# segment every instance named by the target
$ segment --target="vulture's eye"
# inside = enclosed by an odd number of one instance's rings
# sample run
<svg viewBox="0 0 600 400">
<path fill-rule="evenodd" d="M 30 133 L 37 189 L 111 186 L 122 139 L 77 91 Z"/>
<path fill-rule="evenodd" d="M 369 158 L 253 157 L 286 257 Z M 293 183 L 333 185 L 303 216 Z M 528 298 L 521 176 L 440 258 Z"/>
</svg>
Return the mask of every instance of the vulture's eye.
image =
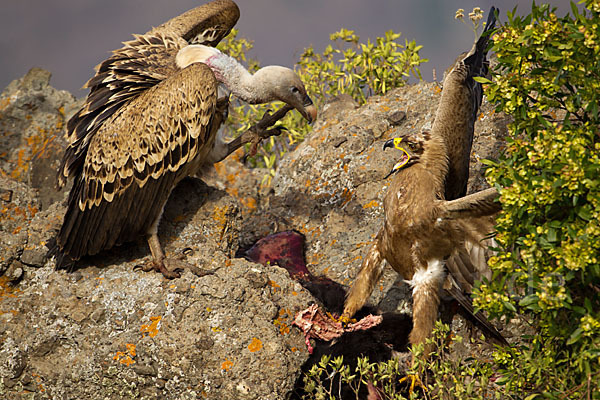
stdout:
<svg viewBox="0 0 600 400">
<path fill-rule="evenodd" d="M 295 94 L 299 93 L 299 89 L 296 87 L 292 87 L 291 90 L 292 93 Z"/>
</svg>

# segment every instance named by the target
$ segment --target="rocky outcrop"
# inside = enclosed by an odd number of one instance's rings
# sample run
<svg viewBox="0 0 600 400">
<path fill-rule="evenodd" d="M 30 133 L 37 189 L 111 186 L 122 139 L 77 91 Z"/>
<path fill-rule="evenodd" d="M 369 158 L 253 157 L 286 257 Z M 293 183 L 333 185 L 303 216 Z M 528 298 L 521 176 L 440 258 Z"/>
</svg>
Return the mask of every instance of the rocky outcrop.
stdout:
<svg viewBox="0 0 600 400">
<path fill-rule="evenodd" d="M 10 84 L 0 97 L 0 338 L 0 398 L 141 398 L 278 399 L 290 396 L 302 366 L 309 357 L 302 333 L 291 325 L 294 314 L 317 300 L 281 267 L 254 263 L 234 256 L 268 233 L 296 229 L 306 237 L 306 263 L 313 274 L 347 286 L 358 272 L 363 254 L 382 222 L 382 200 L 388 185 L 384 177 L 397 159 L 394 151 L 382 152 L 382 142 L 401 131 L 418 132 L 431 126 L 441 89 L 433 82 L 396 89 L 383 96 L 372 97 L 362 108 L 344 95 L 324 107 L 312 133 L 295 150 L 283 156 L 271 188 L 260 186 L 264 171 L 248 169 L 239 160 L 239 153 L 229 158 L 201 180 L 189 177 L 178 186 L 167 204 L 159 232 L 165 251 L 211 273 L 200 277 L 187 270 L 180 278 L 168 282 L 159 274 L 142 272 L 137 267 L 150 259 L 145 242 L 127 244 L 82 261 L 75 272 L 56 271 L 46 252 L 61 222 L 65 207 L 65 193 L 54 191 L 54 177 L 64 144 L 62 135 L 66 119 L 81 104 L 69 94 L 50 87 L 48 72 L 34 69 L 23 78 Z M 506 118 L 493 112 L 491 105 L 484 103 L 477 126 L 472 158 L 471 190 L 485 186 L 479 157 L 492 158 L 498 153 L 497 139 L 505 134 Z M 393 271 L 388 271 L 369 302 L 384 312 L 404 312 L 410 309 L 409 291 Z"/>
</svg>

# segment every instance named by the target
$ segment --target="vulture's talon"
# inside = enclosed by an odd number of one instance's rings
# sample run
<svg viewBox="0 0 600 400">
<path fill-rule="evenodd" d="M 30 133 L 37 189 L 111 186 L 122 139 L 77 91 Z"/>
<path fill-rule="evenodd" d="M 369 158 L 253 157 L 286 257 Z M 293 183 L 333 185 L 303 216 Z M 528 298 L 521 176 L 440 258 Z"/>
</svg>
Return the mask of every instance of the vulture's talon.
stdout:
<svg viewBox="0 0 600 400">
<path fill-rule="evenodd" d="M 145 271 L 145 266 L 140 264 L 136 264 L 135 266 L 134 264 L 133 271 L 139 271 L 137 270 Z"/>
</svg>

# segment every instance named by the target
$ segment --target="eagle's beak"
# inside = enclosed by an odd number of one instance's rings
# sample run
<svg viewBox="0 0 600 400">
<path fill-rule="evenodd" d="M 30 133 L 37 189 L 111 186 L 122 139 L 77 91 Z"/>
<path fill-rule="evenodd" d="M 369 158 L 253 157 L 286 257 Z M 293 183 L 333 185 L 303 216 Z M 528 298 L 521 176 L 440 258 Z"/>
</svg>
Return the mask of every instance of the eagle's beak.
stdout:
<svg viewBox="0 0 600 400">
<path fill-rule="evenodd" d="M 298 111 L 300 111 L 300 112 L 303 116 L 309 123 L 309 124 L 314 122 L 316 120 L 317 116 L 317 109 L 310 98 L 311 97 L 305 96 L 304 100 L 303 109 Z"/>
<path fill-rule="evenodd" d="M 395 147 L 394 143 L 394 139 L 390 139 L 386 141 L 383 146 L 383 150 L 384 150 L 389 147 Z"/>
</svg>

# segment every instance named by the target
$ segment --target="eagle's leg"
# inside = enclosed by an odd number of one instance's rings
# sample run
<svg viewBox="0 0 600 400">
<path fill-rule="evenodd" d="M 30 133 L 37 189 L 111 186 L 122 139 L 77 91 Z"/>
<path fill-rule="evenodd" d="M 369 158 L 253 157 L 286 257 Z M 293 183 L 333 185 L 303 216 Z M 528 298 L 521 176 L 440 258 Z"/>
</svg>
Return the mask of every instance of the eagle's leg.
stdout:
<svg viewBox="0 0 600 400">
<path fill-rule="evenodd" d="M 426 358 L 432 350 L 431 345 L 425 345 L 425 341 L 430 335 L 434 327 L 437 316 L 440 299 L 440 292 L 442 284 L 445 278 L 445 272 L 443 264 L 440 260 L 429 260 L 426 270 L 421 268 L 417 270 L 409 282 L 413 289 L 413 328 L 408 339 L 412 345 L 424 343 L 424 354 Z"/>
<path fill-rule="evenodd" d="M 363 262 L 360 270 L 349 292 L 345 302 L 342 318 L 347 319 L 351 318 L 364 304 L 372 292 L 376 284 L 379 280 L 383 271 L 383 259 L 378 246 L 379 242 L 376 238 L 376 241 L 370 248 Z"/>
</svg>

